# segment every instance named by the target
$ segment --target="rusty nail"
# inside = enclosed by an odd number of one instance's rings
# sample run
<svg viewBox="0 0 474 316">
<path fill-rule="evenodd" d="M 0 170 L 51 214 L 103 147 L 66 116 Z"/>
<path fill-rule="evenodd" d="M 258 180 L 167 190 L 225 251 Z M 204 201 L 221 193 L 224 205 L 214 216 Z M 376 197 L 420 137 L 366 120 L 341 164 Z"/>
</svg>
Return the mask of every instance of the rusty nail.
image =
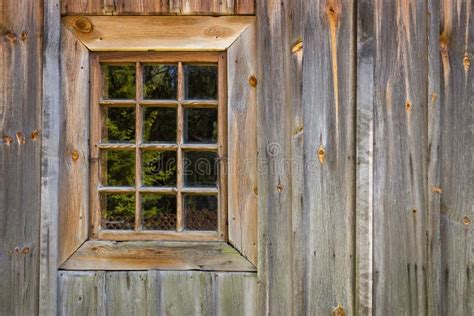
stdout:
<svg viewBox="0 0 474 316">
<path fill-rule="evenodd" d="M 257 78 L 253 75 L 251 76 L 250 76 L 249 80 L 249 84 L 253 87 L 255 88 L 257 85 Z"/>
<path fill-rule="evenodd" d="M 77 161 L 79 158 L 79 154 L 78 150 L 74 150 L 71 155 L 73 160 L 73 161 Z"/>
<path fill-rule="evenodd" d="M 6 145 L 10 145 L 12 141 L 12 137 L 7 135 L 6 135 L 2 137 L 3 141 Z"/>
<path fill-rule="evenodd" d="M 470 225 L 471 221 L 469 217 L 467 216 L 466 215 L 463 219 L 463 222 L 465 226 L 466 226 Z"/>
</svg>

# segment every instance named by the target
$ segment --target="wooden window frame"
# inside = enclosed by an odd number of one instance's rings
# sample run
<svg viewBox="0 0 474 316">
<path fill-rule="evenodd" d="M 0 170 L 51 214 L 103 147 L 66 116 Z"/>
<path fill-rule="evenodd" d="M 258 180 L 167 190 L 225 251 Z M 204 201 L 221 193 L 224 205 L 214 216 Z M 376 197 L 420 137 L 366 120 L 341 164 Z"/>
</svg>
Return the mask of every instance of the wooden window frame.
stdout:
<svg viewBox="0 0 474 316">
<path fill-rule="evenodd" d="M 216 17 L 194 16 L 132 16 L 126 17 L 104 16 L 68 16 L 62 18 L 60 60 L 61 99 L 62 105 L 58 114 L 61 121 L 60 136 L 58 213 L 58 268 L 77 270 L 170 270 L 233 271 L 255 272 L 257 264 L 257 196 L 258 192 L 257 169 L 257 138 L 256 115 L 257 111 L 256 90 L 256 37 L 255 16 L 228 16 Z M 211 54 L 226 56 L 226 91 L 227 96 L 226 117 L 227 175 L 226 195 L 227 215 L 224 238 L 216 241 L 148 241 L 149 237 L 142 235 L 144 240 L 119 241 L 94 239 L 90 206 L 91 187 L 90 173 L 96 163 L 97 153 L 90 149 L 91 128 L 88 124 L 93 104 L 90 91 L 97 88 L 89 84 L 97 74 L 90 66 L 92 60 L 100 54 L 113 56 L 114 60 L 127 59 L 131 52 L 143 62 L 155 55 L 166 56 L 189 54 L 197 63 L 196 56 Z"/>
<path fill-rule="evenodd" d="M 91 54 L 90 65 L 91 72 L 90 147 L 91 158 L 90 169 L 90 183 L 91 239 L 124 241 L 129 240 L 190 241 L 227 241 L 227 167 L 226 163 L 227 153 L 227 119 L 226 52 L 96 52 Z M 176 194 L 177 202 L 177 231 L 141 230 L 141 196 L 144 193 Z M 177 185 L 173 187 L 143 187 L 141 183 L 142 170 L 141 158 L 143 150 L 175 150 L 177 154 Z M 99 152 L 107 149 L 135 151 L 135 187 L 109 187 L 100 185 L 101 166 Z M 149 100 L 143 99 L 143 83 L 142 68 L 144 64 L 170 64 L 178 64 L 178 96 L 176 101 L 168 100 Z M 177 108 L 177 144 L 142 143 L 143 118 L 143 108 L 152 106 L 171 107 Z M 123 230 L 106 230 L 101 228 L 101 217 L 100 196 L 104 193 L 135 193 L 135 222 L 133 231 Z M 183 163 L 185 150 L 217 152 L 219 161 L 218 180 L 217 188 L 191 187 L 184 187 L 184 170 Z M 216 101 L 196 100 L 186 100 L 184 94 L 184 71 L 183 64 L 200 64 L 211 63 L 217 65 L 218 73 L 218 95 Z M 190 231 L 184 229 L 184 194 L 207 195 L 218 195 L 218 220 L 217 231 Z M 101 135 L 104 120 L 102 108 L 110 106 L 126 106 L 135 108 L 136 122 L 135 142 L 129 144 L 101 143 Z M 184 123 L 184 108 L 217 108 L 218 139 L 216 144 L 186 144 L 183 137 Z M 126 64 L 135 65 L 135 100 L 110 100 L 100 98 L 103 85 L 101 71 L 101 64 Z"/>
</svg>

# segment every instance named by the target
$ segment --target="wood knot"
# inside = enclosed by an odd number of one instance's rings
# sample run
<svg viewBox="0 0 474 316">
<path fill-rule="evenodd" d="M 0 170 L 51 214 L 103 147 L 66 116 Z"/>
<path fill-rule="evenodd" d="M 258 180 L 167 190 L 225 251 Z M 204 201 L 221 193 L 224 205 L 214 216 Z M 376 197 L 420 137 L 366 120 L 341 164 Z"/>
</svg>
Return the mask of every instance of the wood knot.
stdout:
<svg viewBox="0 0 474 316">
<path fill-rule="evenodd" d="M 27 38 L 27 32 L 23 31 L 20 36 L 21 40 L 21 41 L 25 41 Z"/>
<path fill-rule="evenodd" d="M 464 68 L 466 72 L 469 71 L 471 63 L 471 60 L 468 54 L 467 56 L 467 53 L 466 53 L 463 59 L 463 62 Z"/>
<path fill-rule="evenodd" d="M 259 187 L 255 186 L 253 188 L 253 194 L 256 196 L 258 196 L 258 188 Z"/>
<path fill-rule="evenodd" d="M 440 49 L 442 56 L 446 56 L 448 55 L 449 45 L 450 40 L 448 35 L 444 32 L 440 35 Z"/>
<path fill-rule="evenodd" d="M 37 139 L 39 135 L 39 132 L 36 128 L 31 134 L 31 136 L 32 140 L 36 140 Z"/>
<path fill-rule="evenodd" d="M 412 107 L 412 105 L 410 101 L 407 101 L 405 104 L 405 108 L 407 112 L 411 111 Z"/>
<path fill-rule="evenodd" d="M 415 214 L 416 214 L 417 210 L 418 209 L 413 208 L 415 209 L 412 209 L 412 213 Z"/>
<path fill-rule="evenodd" d="M 6 32 L 5 34 L 5 38 L 12 44 L 16 43 L 17 41 L 17 35 L 14 33 L 10 32 Z"/>
<path fill-rule="evenodd" d="M 323 164 L 325 160 L 325 150 L 323 146 L 321 145 L 317 152 L 320 163 Z"/>
<path fill-rule="evenodd" d="M 463 219 L 463 222 L 465 226 L 466 226 L 470 225 L 471 221 L 469 217 L 467 216 L 466 215 Z"/>
<path fill-rule="evenodd" d="M 73 27 L 78 31 L 84 33 L 88 33 L 92 31 L 93 30 L 93 26 L 90 20 L 84 17 L 77 17 L 73 22 Z"/>
<path fill-rule="evenodd" d="M 295 54 L 302 50 L 303 48 L 303 42 L 301 39 L 294 43 L 294 44 L 291 50 L 293 54 Z"/>
<path fill-rule="evenodd" d="M 283 186 L 280 184 L 278 184 L 277 186 L 277 190 L 280 194 L 283 190 Z"/>
<path fill-rule="evenodd" d="M 341 5 L 338 1 L 332 0 L 334 1 L 328 1 L 330 2 L 327 7 L 326 11 L 326 15 L 329 21 L 329 22 L 337 24 L 339 20 L 341 13 Z"/>
<path fill-rule="evenodd" d="M 12 142 L 13 138 L 11 136 L 5 135 L 6 136 L 2 136 L 2 138 L 3 142 L 7 145 L 10 145 Z"/>
<path fill-rule="evenodd" d="M 442 189 L 439 187 L 433 187 L 432 190 L 433 193 L 442 193 Z"/>
<path fill-rule="evenodd" d="M 217 26 L 214 26 L 207 28 L 204 32 L 206 36 L 209 36 L 217 38 L 222 37 L 226 37 L 230 36 L 235 33 L 234 32 L 233 29 L 232 29 L 228 27 Z"/>
<path fill-rule="evenodd" d="M 30 248 L 29 247 L 25 247 L 22 249 L 22 253 L 26 255 L 27 254 L 30 252 Z"/>
<path fill-rule="evenodd" d="M 73 150 L 73 152 L 71 154 L 72 159 L 74 162 L 78 160 L 80 156 L 79 152 L 77 151 L 79 150 Z"/>
<path fill-rule="evenodd" d="M 332 316 L 345 316 L 345 311 L 343 307 L 342 307 L 339 303 L 337 307 L 333 309 L 332 314 Z"/>
<path fill-rule="evenodd" d="M 16 139 L 17 137 L 18 144 L 24 144 L 26 143 L 26 139 L 22 132 L 17 132 L 16 135 Z"/>
<path fill-rule="evenodd" d="M 256 79 L 255 75 L 251 75 L 253 76 L 250 76 L 249 81 L 250 86 L 254 87 L 254 89 L 257 85 L 257 77 Z"/>
</svg>

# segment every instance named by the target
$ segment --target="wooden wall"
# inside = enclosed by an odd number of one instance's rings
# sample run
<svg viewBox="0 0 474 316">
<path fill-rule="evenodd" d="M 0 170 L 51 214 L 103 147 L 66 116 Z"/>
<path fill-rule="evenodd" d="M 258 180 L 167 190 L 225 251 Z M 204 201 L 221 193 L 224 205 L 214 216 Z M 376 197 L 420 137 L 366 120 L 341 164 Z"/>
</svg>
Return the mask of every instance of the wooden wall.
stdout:
<svg viewBox="0 0 474 316">
<path fill-rule="evenodd" d="M 108 1 L 45 0 L 41 2 L 3 0 L 0 4 L 0 106 L 0 314 L 147 314 L 328 315 L 338 306 L 349 315 L 474 315 L 474 223 L 474 81 L 471 63 L 474 52 L 474 5 L 471 0 L 398 0 L 394 1 L 350 0 L 257 0 L 209 1 Z M 259 175 L 259 233 L 258 274 L 199 272 L 106 272 L 56 271 L 55 212 L 58 199 L 50 189 L 56 185 L 57 162 L 59 122 L 48 120 L 59 114 L 59 14 L 212 14 L 256 14 L 258 39 L 257 107 Z"/>
</svg>

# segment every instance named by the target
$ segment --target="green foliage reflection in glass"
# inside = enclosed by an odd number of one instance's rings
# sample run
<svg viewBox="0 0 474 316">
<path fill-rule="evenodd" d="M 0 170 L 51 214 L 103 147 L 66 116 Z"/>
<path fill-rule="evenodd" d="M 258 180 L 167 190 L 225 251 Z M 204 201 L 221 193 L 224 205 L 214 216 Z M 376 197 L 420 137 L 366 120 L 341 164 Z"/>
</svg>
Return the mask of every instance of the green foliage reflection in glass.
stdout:
<svg viewBox="0 0 474 316">
<path fill-rule="evenodd" d="M 189 108 L 185 109 L 184 128 L 184 141 L 190 143 L 217 143 L 217 109 L 207 108 Z"/>
<path fill-rule="evenodd" d="M 143 186 L 176 186 L 177 168 L 176 160 L 177 162 L 177 156 L 176 151 L 142 151 L 143 169 Z"/>
<path fill-rule="evenodd" d="M 102 180 L 102 184 L 106 186 L 135 186 L 135 152 L 131 151 L 117 151 L 107 150 L 105 151 L 101 151 L 101 158 L 103 175 Z"/>
<path fill-rule="evenodd" d="M 101 195 L 102 212 L 102 226 L 104 229 L 121 230 L 128 230 L 133 229 L 134 225 L 135 217 L 135 194 L 115 194 L 105 193 Z"/>
<path fill-rule="evenodd" d="M 105 126 L 106 130 L 103 136 L 103 140 L 107 142 L 133 142 L 135 138 L 135 109 L 128 107 L 104 107 L 103 109 L 105 117 Z"/>
<path fill-rule="evenodd" d="M 178 73 L 177 65 L 143 65 L 143 95 L 144 99 L 170 99 L 177 100 L 177 81 Z"/>
<path fill-rule="evenodd" d="M 217 171 L 218 167 L 217 152 L 189 151 L 185 152 L 184 169 L 185 185 L 189 187 L 216 187 L 217 183 Z"/>
<path fill-rule="evenodd" d="M 142 197 L 143 222 L 142 223 L 144 229 L 151 230 L 176 230 L 176 195 L 165 195 L 147 194 L 143 194 Z"/>
<path fill-rule="evenodd" d="M 217 213 L 218 205 L 218 201 L 217 196 L 213 195 L 187 195 L 184 197 L 185 203 L 185 229 L 190 230 L 216 230 L 218 217 Z"/>
<path fill-rule="evenodd" d="M 118 65 L 102 64 L 103 84 L 103 99 L 135 99 L 135 65 Z"/>
<path fill-rule="evenodd" d="M 217 65 L 184 65 L 185 85 L 185 95 L 186 99 L 197 100 L 217 100 Z"/>
<path fill-rule="evenodd" d="M 154 107 L 143 107 L 144 114 L 144 118 L 143 137 L 144 142 L 169 142 L 176 143 L 177 131 L 177 113 L 176 108 Z"/>
</svg>

